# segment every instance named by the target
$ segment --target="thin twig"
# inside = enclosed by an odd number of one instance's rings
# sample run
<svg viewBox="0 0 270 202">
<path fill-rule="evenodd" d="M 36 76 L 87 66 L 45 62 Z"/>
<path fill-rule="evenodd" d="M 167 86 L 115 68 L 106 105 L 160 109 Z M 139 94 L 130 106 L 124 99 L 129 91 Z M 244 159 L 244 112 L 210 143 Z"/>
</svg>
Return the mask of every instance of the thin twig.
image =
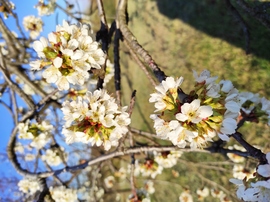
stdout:
<svg viewBox="0 0 270 202">
<path fill-rule="evenodd" d="M 174 146 L 148 146 L 146 147 L 137 147 L 125 149 L 121 151 L 116 151 L 111 153 L 105 154 L 96 158 L 90 160 L 78 165 L 67 167 L 53 171 L 54 172 L 47 172 L 39 173 L 38 176 L 43 178 L 48 177 L 54 175 L 58 175 L 64 172 L 74 171 L 86 168 L 88 166 L 89 166 L 114 158 L 126 155 L 129 155 L 133 153 L 135 154 L 140 153 L 156 151 L 158 152 L 169 151 L 174 151 L 178 150 L 182 152 L 194 152 L 209 153 L 208 151 L 200 149 L 189 149 L 191 148 L 180 149 Z"/>
<path fill-rule="evenodd" d="M 0 70 L 2 73 L 5 79 L 9 85 L 11 89 L 12 89 L 26 102 L 30 109 L 34 109 L 35 108 L 35 104 L 32 99 L 31 100 L 27 94 L 25 94 L 25 92 L 21 90 L 21 88 L 10 79 L 6 70 L 2 65 L 1 63 L 0 65 Z"/>
<path fill-rule="evenodd" d="M 125 40 L 124 43 L 129 50 L 131 54 L 135 61 L 143 71 L 147 77 L 148 79 L 154 87 L 157 86 L 157 85 L 153 79 L 145 66 L 141 61 L 138 56 L 137 56 L 133 50 L 134 49 L 131 49 L 129 45 Z"/>
</svg>

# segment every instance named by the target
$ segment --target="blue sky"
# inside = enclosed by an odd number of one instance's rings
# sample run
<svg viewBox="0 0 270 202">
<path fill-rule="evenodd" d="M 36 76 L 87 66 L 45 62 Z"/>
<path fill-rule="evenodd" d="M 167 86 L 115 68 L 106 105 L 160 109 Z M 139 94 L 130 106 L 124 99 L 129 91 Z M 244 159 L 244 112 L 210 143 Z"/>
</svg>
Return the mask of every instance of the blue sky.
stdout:
<svg viewBox="0 0 270 202">
<path fill-rule="evenodd" d="M 19 176 L 11 165 L 5 157 L 6 149 L 7 144 L 13 127 L 13 123 L 11 115 L 6 108 L 0 105 L 0 122 L 1 134 L 0 132 L 1 137 L 0 146 L 0 176 L 6 175 L 6 177 L 11 176 Z M 25 0 L 27 1 L 19 0 L 11 0 L 16 6 L 15 12 L 17 13 L 23 31 L 25 31 L 22 25 L 23 18 L 28 15 L 38 16 L 38 11 L 33 6 L 37 4 L 38 0 Z M 43 16 L 41 17 L 44 23 L 43 31 L 40 35 L 46 37 L 48 33 L 54 31 L 56 24 L 62 24 L 63 18 L 64 20 L 68 16 L 58 9 L 57 9 L 55 14 L 50 16 Z M 19 34 L 19 32 L 16 26 L 14 18 L 10 17 L 9 19 L 5 20 L 5 22 L 9 28 Z M 82 0 L 78 0 L 82 9 L 86 7 L 82 5 L 88 1 Z M 56 2 L 64 8 L 65 4 L 63 0 L 59 0 Z M 9 100 L 8 94 L 0 98 L 0 99 L 4 101 Z M 3 78 L 0 72 L 0 83 Z M 25 32 L 26 36 L 29 36 L 29 33 Z M 74 3 L 74 0 L 68 1 Z M 4 16 L 0 13 L 1 17 Z M 0 201 L 1 199 L 1 193 L 0 195 Z M 20 103 L 17 104 L 20 105 Z"/>
</svg>

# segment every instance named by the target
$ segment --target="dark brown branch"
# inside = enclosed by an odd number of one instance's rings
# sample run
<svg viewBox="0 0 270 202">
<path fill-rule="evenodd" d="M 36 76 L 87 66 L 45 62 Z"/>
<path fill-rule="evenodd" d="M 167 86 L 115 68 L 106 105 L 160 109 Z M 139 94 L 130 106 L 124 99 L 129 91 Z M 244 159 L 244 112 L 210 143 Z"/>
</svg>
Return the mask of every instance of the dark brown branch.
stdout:
<svg viewBox="0 0 270 202">
<path fill-rule="evenodd" d="M 248 154 L 248 156 L 250 156 L 259 160 L 261 164 L 266 164 L 267 162 L 266 155 L 260 150 L 254 147 L 244 140 L 241 133 L 237 132 L 231 135 L 231 136 L 247 150 Z"/>
<path fill-rule="evenodd" d="M 108 53 L 108 48 L 111 40 L 109 37 L 109 31 L 105 14 L 102 0 L 97 0 L 97 3 L 99 15 L 101 23 L 101 25 L 100 29 L 97 33 L 96 35 L 96 39 L 97 41 L 101 41 L 102 47 L 103 52 L 106 54 L 106 58 Z M 98 77 L 97 89 L 102 89 L 103 87 L 104 79 L 106 71 L 106 60 L 108 59 L 105 59 L 105 63 L 102 68 L 104 71 L 101 72 L 101 76 L 100 74 Z"/>
<path fill-rule="evenodd" d="M 120 57 L 119 50 L 120 40 L 122 37 L 120 29 L 118 28 L 118 24 L 116 21 L 116 29 L 114 39 L 114 50 L 113 48 L 114 56 L 114 69 L 115 69 L 114 73 L 114 77 L 115 91 L 116 91 L 118 104 L 121 105 L 121 72 L 120 61 Z"/>
<path fill-rule="evenodd" d="M 123 35 L 125 40 L 130 44 L 130 46 L 134 51 L 137 54 L 143 58 L 144 62 L 148 64 L 148 65 L 152 70 L 154 74 L 158 80 L 160 82 L 166 78 L 166 76 L 164 72 L 160 69 L 154 60 L 144 48 L 140 45 L 135 37 L 129 29 L 127 25 L 126 18 L 127 20 L 127 11 L 126 13 L 127 7 L 127 1 L 125 0 L 120 0 L 118 8 L 117 20 L 119 21 L 119 27 Z"/>
</svg>

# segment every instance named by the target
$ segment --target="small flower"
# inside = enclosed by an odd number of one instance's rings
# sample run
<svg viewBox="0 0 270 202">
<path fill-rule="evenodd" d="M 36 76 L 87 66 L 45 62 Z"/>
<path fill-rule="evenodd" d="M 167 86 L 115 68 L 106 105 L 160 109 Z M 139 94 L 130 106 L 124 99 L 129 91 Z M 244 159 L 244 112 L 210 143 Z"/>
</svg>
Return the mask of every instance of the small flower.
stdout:
<svg viewBox="0 0 270 202">
<path fill-rule="evenodd" d="M 204 187 L 200 189 L 197 189 L 196 193 L 197 193 L 199 200 L 203 200 L 204 198 L 209 196 L 209 192 L 210 192 L 208 188 L 206 187 Z"/>
<path fill-rule="evenodd" d="M 58 150 L 56 149 L 50 149 L 46 150 L 46 152 L 44 156 L 43 154 L 41 158 L 44 162 L 45 161 L 51 166 L 57 166 L 62 163 L 62 160 Z"/>
<path fill-rule="evenodd" d="M 19 133 L 19 138 L 22 139 L 30 139 L 31 141 L 30 145 L 35 148 L 39 149 L 43 147 L 50 141 L 52 129 L 53 129 L 53 126 L 47 123 L 47 121 L 43 121 L 40 123 L 32 123 L 31 125 L 29 120 L 27 120 L 26 123 L 21 123 L 18 125 Z"/>
<path fill-rule="evenodd" d="M 247 180 L 251 179 L 249 178 L 254 178 L 255 169 L 247 168 L 246 168 L 242 165 L 236 165 L 238 164 L 234 165 L 233 170 L 233 176 L 234 178 L 243 180 L 245 178 Z"/>
<path fill-rule="evenodd" d="M 154 183 L 153 181 L 149 180 L 147 180 L 144 184 L 144 188 L 149 194 L 153 194 L 155 192 Z"/>
<path fill-rule="evenodd" d="M 193 202 L 193 199 L 189 191 L 190 190 L 186 190 L 180 194 L 179 198 L 179 202 Z"/>
<path fill-rule="evenodd" d="M 157 91 L 157 93 L 154 93 L 150 95 L 151 97 L 149 100 L 149 102 L 156 102 L 155 105 L 156 109 L 155 112 L 158 111 L 170 110 L 173 109 L 176 104 L 177 104 L 176 101 L 178 93 L 177 94 L 178 87 L 182 84 L 183 80 L 183 77 L 181 77 L 175 81 L 174 78 L 170 77 L 167 77 L 166 80 L 164 80 L 157 86 L 155 88 Z"/>
<path fill-rule="evenodd" d="M 112 188 L 114 186 L 115 180 L 114 176 L 109 176 L 105 178 L 104 181 L 105 184 L 107 188 Z"/>
<path fill-rule="evenodd" d="M 56 202 L 78 202 L 77 193 L 77 191 L 73 189 L 65 188 L 64 186 L 60 186 L 58 187 L 50 187 L 49 189 L 52 199 Z"/>
<path fill-rule="evenodd" d="M 200 101 L 199 99 L 195 99 L 190 103 L 185 103 L 185 104 L 181 106 L 181 113 L 176 114 L 176 119 L 182 122 L 186 122 L 184 121 L 195 123 L 195 124 L 198 123 L 204 119 L 205 119 L 213 114 L 212 108 L 209 106 L 200 106 Z"/>
<path fill-rule="evenodd" d="M 199 83 L 203 83 L 207 84 L 207 85 L 212 83 L 213 82 L 218 78 L 216 77 L 212 77 L 210 76 L 210 72 L 207 70 L 202 71 L 199 77 L 197 73 L 197 72 L 193 70 L 193 75 L 195 79 L 196 82 Z"/>
<path fill-rule="evenodd" d="M 24 27 L 26 31 L 30 31 L 30 36 L 32 39 L 36 39 L 43 30 L 42 27 L 43 27 L 43 23 L 41 19 L 42 18 L 40 18 L 33 16 L 26 16 L 25 18 L 24 16 L 23 23 Z"/>
<path fill-rule="evenodd" d="M 231 161 L 232 160 L 234 163 L 241 163 L 245 161 L 245 158 L 236 154 L 232 153 L 227 153 L 227 155 Z M 244 148 L 237 145 L 232 145 L 234 146 L 229 146 L 228 149 L 232 150 L 236 149 L 243 152 L 246 151 Z"/>
<path fill-rule="evenodd" d="M 164 152 L 158 153 L 154 152 L 155 156 L 154 157 L 155 162 L 156 162 L 161 166 L 165 168 L 170 168 L 177 164 L 177 160 L 179 159 L 182 154 L 182 152 L 175 151 L 171 151 L 169 152 Z"/>
<path fill-rule="evenodd" d="M 51 15 L 53 12 L 54 14 L 54 12 L 56 5 L 56 0 L 47 0 L 49 1 L 46 5 L 43 0 L 39 0 L 38 4 L 33 8 L 37 8 L 38 12 L 38 13 L 40 16 L 47 15 Z"/>
<path fill-rule="evenodd" d="M 140 162 L 136 160 L 135 164 L 135 168 L 134 173 L 137 177 L 140 174 L 145 177 L 149 177 L 150 176 L 154 179 L 157 175 L 162 173 L 163 169 L 163 167 L 158 164 L 158 163 L 153 160 L 155 159 L 148 158 L 142 163 L 140 163 Z"/>
</svg>

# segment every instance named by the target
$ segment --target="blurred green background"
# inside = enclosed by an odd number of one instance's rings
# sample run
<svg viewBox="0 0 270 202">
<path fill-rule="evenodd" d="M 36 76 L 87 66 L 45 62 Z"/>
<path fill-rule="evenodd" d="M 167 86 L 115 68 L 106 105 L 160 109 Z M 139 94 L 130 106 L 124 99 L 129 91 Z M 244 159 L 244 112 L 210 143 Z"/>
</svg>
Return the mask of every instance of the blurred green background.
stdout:
<svg viewBox="0 0 270 202">
<path fill-rule="evenodd" d="M 221 79 L 231 80 L 240 91 L 250 91 L 270 99 L 270 55 L 269 30 L 251 17 L 244 14 L 240 8 L 232 1 L 248 25 L 250 36 L 250 52 L 247 56 L 245 48 L 246 44 L 244 34 L 240 25 L 222 0 L 172 0 L 168 1 L 162 0 L 128 0 L 129 27 L 139 42 L 150 54 L 163 71 L 169 76 L 178 77 L 183 76 L 185 80 L 181 87 L 186 93 L 193 89 L 194 81 L 191 70 L 199 72 L 205 69 L 209 70 L 213 76 L 217 76 Z M 155 182 L 156 190 L 153 201 L 178 201 L 179 194 L 186 188 L 190 189 L 191 193 L 196 193 L 196 189 L 205 186 L 219 189 L 221 185 L 234 195 L 236 187 L 227 181 L 232 177 L 232 163 L 226 158 L 219 154 L 210 155 L 189 153 L 183 156 L 174 170 L 180 173 L 179 177 L 173 177 L 171 170 L 167 170 L 166 174 L 157 177 Z M 132 127 L 150 132 L 154 132 L 152 128 L 153 123 L 148 116 L 154 111 L 153 106 L 148 102 L 149 94 L 154 92 L 154 88 L 143 72 L 128 53 L 127 49 L 122 42 L 121 47 L 122 89 L 123 105 L 128 105 L 132 91 L 137 89 L 136 105 L 132 115 Z M 247 123 L 239 130 L 244 134 L 244 138 L 251 144 L 260 146 L 264 152 L 269 152 L 269 126 L 263 123 Z M 105 11 L 109 23 L 115 18 L 115 1 L 109 0 L 104 0 Z M 247 169 L 254 168 L 257 162 L 250 158 L 245 165 Z M 249 1 L 250 4 L 257 5 L 261 3 L 257 1 Z M 204 201 L 219 201 L 218 199 L 209 198 Z M 235 144 L 232 139 L 227 145 Z M 194 201 L 198 201 L 195 194 Z M 232 197 L 232 201 L 238 200 Z M 114 55 L 111 51 L 110 57 Z M 99 24 L 96 22 L 97 29 Z M 97 14 L 96 10 L 93 15 Z"/>
</svg>

